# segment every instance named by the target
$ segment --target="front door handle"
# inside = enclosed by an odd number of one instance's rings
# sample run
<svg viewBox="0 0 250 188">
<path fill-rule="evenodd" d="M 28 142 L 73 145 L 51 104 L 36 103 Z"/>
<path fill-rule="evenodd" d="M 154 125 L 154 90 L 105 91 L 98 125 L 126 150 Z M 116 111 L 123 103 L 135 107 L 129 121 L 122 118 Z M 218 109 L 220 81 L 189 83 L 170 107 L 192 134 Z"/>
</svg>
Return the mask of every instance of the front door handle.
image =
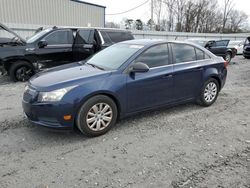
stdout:
<svg viewBox="0 0 250 188">
<path fill-rule="evenodd" d="M 172 78 L 174 76 L 172 74 L 168 74 L 166 75 L 165 75 L 161 78 L 165 79 Z"/>
</svg>

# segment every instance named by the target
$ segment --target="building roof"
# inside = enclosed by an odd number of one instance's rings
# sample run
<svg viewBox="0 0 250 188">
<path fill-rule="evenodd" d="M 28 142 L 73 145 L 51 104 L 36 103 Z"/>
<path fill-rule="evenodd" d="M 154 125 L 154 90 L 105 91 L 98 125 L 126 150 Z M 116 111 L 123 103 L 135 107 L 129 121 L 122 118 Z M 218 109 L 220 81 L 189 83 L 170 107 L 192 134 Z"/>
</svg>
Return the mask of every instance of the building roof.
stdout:
<svg viewBox="0 0 250 188">
<path fill-rule="evenodd" d="M 84 4 L 90 5 L 102 8 L 107 8 L 104 6 L 100 5 L 87 2 L 80 0 L 71 0 L 71 1 Z"/>
</svg>

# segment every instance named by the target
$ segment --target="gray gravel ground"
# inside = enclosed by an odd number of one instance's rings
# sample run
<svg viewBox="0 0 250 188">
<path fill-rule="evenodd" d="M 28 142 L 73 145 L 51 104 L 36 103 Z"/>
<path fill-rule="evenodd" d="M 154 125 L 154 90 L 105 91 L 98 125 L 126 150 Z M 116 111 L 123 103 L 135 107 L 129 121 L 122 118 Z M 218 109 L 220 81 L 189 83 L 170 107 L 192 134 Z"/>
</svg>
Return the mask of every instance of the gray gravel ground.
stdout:
<svg viewBox="0 0 250 188">
<path fill-rule="evenodd" d="M 250 62 L 239 55 L 229 67 L 228 79 L 225 87 L 220 94 L 216 103 L 209 108 L 205 108 L 192 104 L 184 105 L 169 109 L 164 109 L 135 116 L 121 121 L 108 134 L 95 138 L 87 138 L 76 131 L 66 132 L 61 132 L 44 129 L 30 124 L 22 115 L 21 99 L 25 83 L 11 83 L 6 76 L 0 78 L 0 181 L 0 187 L 22 187 L 26 188 L 43 187 L 143 187 L 181 187 L 185 188 L 192 187 L 201 187 L 250 188 Z"/>
</svg>

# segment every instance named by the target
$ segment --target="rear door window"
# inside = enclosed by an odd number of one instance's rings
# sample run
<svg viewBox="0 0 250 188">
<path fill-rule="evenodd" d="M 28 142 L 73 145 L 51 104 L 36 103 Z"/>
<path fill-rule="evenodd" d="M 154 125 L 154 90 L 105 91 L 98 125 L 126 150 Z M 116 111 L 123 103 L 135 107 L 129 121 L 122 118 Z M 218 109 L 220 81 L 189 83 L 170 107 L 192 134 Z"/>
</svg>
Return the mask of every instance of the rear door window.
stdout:
<svg viewBox="0 0 250 188">
<path fill-rule="evenodd" d="M 173 59 L 176 64 L 186 62 L 194 61 L 196 60 L 196 56 L 195 49 L 193 46 L 185 44 L 176 44 L 174 43 L 170 46 L 172 46 L 173 55 Z"/>
<path fill-rule="evenodd" d="M 49 45 L 53 45 L 68 44 L 72 44 L 73 42 L 73 32 L 70 30 L 58 30 L 60 31 L 55 31 L 47 35 L 44 39 L 48 44 Z"/>
<path fill-rule="evenodd" d="M 215 41 L 215 46 L 218 47 L 224 47 L 228 46 L 229 41 L 227 40 L 222 40 L 218 41 Z"/>
<path fill-rule="evenodd" d="M 105 44 L 111 44 L 112 42 L 110 38 L 105 31 L 100 31 L 101 34 Z"/>
<path fill-rule="evenodd" d="M 75 43 L 78 44 L 92 44 L 94 39 L 94 30 L 84 29 L 83 30 L 79 30 L 76 35 Z"/>
<path fill-rule="evenodd" d="M 107 35 L 108 35 L 112 42 L 116 43 L 119 42 L 133 39 L 133 37 L 130 33 L 126 32 L 114 31 L 106 31 Z"/>
</svg>

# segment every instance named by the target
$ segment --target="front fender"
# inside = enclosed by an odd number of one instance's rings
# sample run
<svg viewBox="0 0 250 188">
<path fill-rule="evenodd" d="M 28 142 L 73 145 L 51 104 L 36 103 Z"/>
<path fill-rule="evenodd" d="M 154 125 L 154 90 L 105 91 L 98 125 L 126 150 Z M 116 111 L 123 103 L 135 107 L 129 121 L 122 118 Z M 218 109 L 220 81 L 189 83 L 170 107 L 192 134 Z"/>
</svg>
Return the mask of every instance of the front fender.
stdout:
<svg viewBox="0 0 250 188">
<path fill-rule="evenodd" d="M 126 81 L 125 77 L 121 76 L 116 78 L 112 78 L 108 77 L 107 79 L 100 80 L 83 84 L 73 89 L 64 96 L 63 101 L 65 103 L 69 103 L 73 105 L 73 112 L 74 116 L 77 114 L 81 106 L 90 98 L 97 95 L 106 95 L 113 99 L 116 104 L 120 114 L 124 114 L 122 113 L 125 112 L 126 96 L 126 90 L 125 92 L 126 86 Z M 116 80 L 119 79 L 119 81 Z"/>
</svg>

